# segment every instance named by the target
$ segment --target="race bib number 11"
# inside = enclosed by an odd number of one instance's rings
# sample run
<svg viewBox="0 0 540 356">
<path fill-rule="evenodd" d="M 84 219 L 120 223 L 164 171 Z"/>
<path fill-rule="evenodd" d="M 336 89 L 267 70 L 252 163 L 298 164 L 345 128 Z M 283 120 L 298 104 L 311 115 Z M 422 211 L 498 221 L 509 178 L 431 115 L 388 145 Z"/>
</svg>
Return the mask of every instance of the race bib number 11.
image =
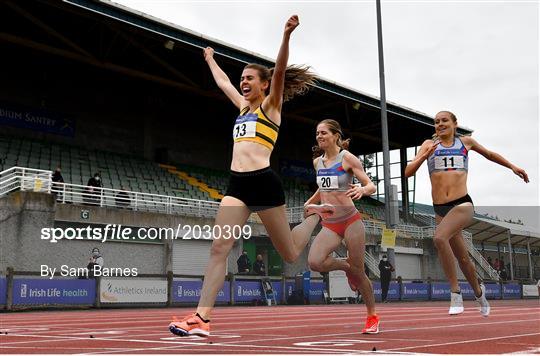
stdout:
<svg viewBox="0 0 540 356">
<path fill-rule="evenodd" d="M 444 169 L 463 169 L 464 167 L 464 157 L 460 155 L 458 156 L 435 156 L 435 169 L 441 170 Z"/>
</svg>

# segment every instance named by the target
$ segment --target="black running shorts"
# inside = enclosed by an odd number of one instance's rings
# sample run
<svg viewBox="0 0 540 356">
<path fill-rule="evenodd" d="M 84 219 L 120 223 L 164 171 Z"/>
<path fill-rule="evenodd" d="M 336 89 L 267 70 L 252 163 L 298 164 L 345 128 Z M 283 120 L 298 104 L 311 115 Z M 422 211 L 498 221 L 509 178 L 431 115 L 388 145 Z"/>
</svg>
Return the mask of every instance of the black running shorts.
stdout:
<svg viewBox="0 0 540 356">
<path fill-rule="evenodd" d="M 258 170 L 246 172 L 231 171 L 228 188 L 225 195 L 233 197 L 238 199 L 248 206 L 251 211 L 259 211 L 283 205 L 285 204 L 285 196 L 281 180 L 277 174 L 269 167 Z"/>
<path fill-rule="evenodd" d="M 435 213 L 441 217 L 445 217 L 449 212 L 451 209 L 458 205 L 468 202 L 473 203 L 473 202 L 471 198 L 467 193 L 467 195 L 449 202 L 442 204 L 433 204 L 435 212 Z"/>
</svg>

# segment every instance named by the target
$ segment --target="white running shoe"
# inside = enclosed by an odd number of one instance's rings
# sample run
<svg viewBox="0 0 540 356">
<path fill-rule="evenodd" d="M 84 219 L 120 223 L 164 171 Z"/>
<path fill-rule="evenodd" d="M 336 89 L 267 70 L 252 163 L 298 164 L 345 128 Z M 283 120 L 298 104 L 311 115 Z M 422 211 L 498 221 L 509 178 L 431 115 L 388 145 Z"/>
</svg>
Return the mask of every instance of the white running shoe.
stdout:
<svg viewBox="0 0 540 356">
<path fill-rule="evenodd" d="M 478 298 L 477 296 L 476 298 L 476 302 L 478 303 L 480 308 L 479 308 L 481 315 L 485 317 L 489 316 L 490 310 L 490 306 L 488 300 L 487 302 L 485 285 L 484 284 L 480 284 L 480 289 L 481 287 L 482 295 Z"/>
<path fill-rule="evenodd" d="M 328 204 L 323 204 L 319 205 L 315 204 L 310 204 L 306 206 L 305 207 L 306 216 L 309 216 L 313 214 L 317 214 L 318 215 L 324 220 L 333 215 L 335 210 L 335 206 Z"/>
<path fill-rule="evenodd" d="M 461 293 L 457 293 L 451 292 L 451 304 L 449 310 L 449 315 L 455 315 L 460 314 L 464 312 L 463 299 L 462 295 Z"/>
</svg>

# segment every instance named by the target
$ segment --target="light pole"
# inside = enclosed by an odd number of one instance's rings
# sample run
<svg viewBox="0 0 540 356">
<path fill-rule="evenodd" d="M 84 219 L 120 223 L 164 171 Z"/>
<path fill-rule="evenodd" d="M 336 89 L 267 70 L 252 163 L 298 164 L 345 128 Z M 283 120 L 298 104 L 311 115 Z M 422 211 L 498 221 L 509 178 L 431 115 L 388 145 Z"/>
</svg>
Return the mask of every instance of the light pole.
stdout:
<svg viewBox="0 0 540 356">
<path fill-rule="evenodd" d="M 393 211 L 390 211 L 395 208 L 391 202 L 391 195 L 390 166 L 389 147 L 388 130 L 387 115 L 384 66 L 383 47 L 382 31 L 381 8 L 380 0 L 376 0 L 377 22 L 378 48 L 379 69 L 380 87 L 381 118 L 381 122 L 383 157 L 384 190 L 385 202 L 385 221 L 387 229 L 393 228 L 396 221 L 392 221 Z M 394 248 L 387 248 L 388 261 L 395 267 L 395 263 Z"/>
</svg>

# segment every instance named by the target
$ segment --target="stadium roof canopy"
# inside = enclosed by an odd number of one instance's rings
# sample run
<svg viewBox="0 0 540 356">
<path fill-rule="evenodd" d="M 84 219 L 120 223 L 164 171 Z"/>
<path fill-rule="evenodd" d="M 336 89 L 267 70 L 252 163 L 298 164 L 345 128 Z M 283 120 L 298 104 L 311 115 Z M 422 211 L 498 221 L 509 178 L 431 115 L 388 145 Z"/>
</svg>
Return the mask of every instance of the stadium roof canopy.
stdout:
<svg viewBox="0 0 540 356">
<path fill-rule="evenodd" d="M 531 246 L 540 247 L 540 231 L 532 227 L 475 216 L 472 222 L 466 229 L 472 233 L 476 242 L 496 243 L 507 243 L 509 236 L 512 246 L 523 245 L 526 245 L 528 240 Z"/>
<path fill-rule="evenodd" d="M 492 244 L 507 243 L 509 235 L 512 246 L 526 246 L 528 241 L 531 247 L 540 247 L 540 231 L 536 228 L 529 226 L 492 219 L 476 213 L 472 221 L 466 230 L 472 233 L 474 242 Z M 419 215 L 426 215 L 435 218 L 435 213 L 432 205 L 417 203 L 411 204 L 410 210 Z M 538 209 L 534 207 L 530 209 L 537 211 Z M 519 209 L 515 213 L 519 215 Z"/>
<path fill-rule="evenodd" d="M 89 66 L 165 86 L 199 96 L 201 105 L 208 99 L 225 101 L 225 97 L 216 87 L 208 73 L 207 65 L 202 58 L 201 48 L 211 46 L 222 56 L 217 60 L 231 78 L 239 77 L 245 63 L 253 62 L 274 66 L 271 59 L 206 36 L 109 1 L 85 0 L 45 0 L 25 1 L 5 0 L 0 3 L 0 18 L 4 29 L 0 34 L 0 42 L 14 48 L 24 47 L 52 60 L 59 57 L 82 66 Z M 341 122 L 347 134 L 357 138 L 353 142 L 356 153 L 368 153 L 381 151 L 380 101 L 377 97 L 349 88 L 326 79 L 321 79 L 314 90 L 304 96 L 294 100 L 284 106 L 283 117 L 287 120 L 312 124 L 323 118 L 336 118 Z M 433 134 L 433 120 L 430 116 L 400 105 L 388 103 L 389 136 L 391 149 L 416 146 Z M 471 134 L 471 129 L 459 128 L 461 134 Z"/>
</svg>

